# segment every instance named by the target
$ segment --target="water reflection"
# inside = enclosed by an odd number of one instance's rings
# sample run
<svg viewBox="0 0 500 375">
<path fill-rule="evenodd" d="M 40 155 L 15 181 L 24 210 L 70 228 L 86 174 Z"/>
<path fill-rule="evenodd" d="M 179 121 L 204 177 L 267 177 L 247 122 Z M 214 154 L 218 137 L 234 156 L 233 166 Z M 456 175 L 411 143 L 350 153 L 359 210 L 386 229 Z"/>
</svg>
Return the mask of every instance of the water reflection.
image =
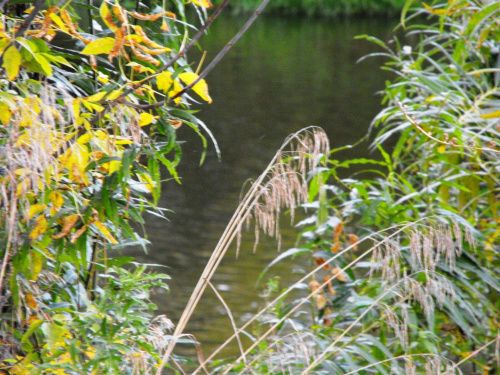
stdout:
<svg viewBox="0 0 500 375">
<path fill-rule="evenodd" d="M 176 322 L 211 253 L 238 203 L 239 195 L 244 182 L 259 175 L 287 135 L 309 125 L 321 126 L 329 134 L 333 148 L 355 142 L 365 133 L 372 118 L 378 111 L 380 99 L 374 93 L 382 88 L 387 77 L 379 70 L 380 60 L 369 60 L 358 65 L 356 61 L 361 57 L 378 49 L 367 42 L 354 40 L 355 35 L 367 33 L 387 41 L 394 23 L 383 20 L 365 20 L 337 21 L 263 18 L 258 21 L 211 74 L 207 79 L 214 104 L 202 106 L 201 117 L 214 134 L 222 152 L 222 161 L 218 162 L 213 146 L 209 149 L 205 165 L 198 166 L 202 148 L 201 141 L 187 128 L 178 129 L 179 138 L 187 141 L 183 146 L 183 158 L 179 171 L 182 178 L 182 186 L 172 182 L 165 183 L 161 206 L 173 210 L 166 221 L 147 217 L 147 232 L 153 245 L 148 254 L 136 253 L 137 259 L 149 263 L 160 263 L 170 267 L 166 272 L 171 275 L 171 293 L 154 297 L 160 309 Z M 230 306 L 238 324 L 245 313 L 256 311 L 256 302 L 261 303 L 255 285 L 259 272 L 277 255 L 275 242 L 269 240 L 260 246 L 257 254 L 251 254 L 251 235 L 243 241 L 243 250 L 238 260 L 229 252 L 213 280 Z M 201 341 L 205 352 L 210 352 L 233 332 L 221 304 L 212 292 L 208 291 L 187 329 Z M 239 18 L 218 19 L 200 45 L 208 51 L 208 60 L 233 36 L 246 19 Z M 281 272 L 284 280 L 297 279 L 291 263 L 284 263 L 275 269 Z M 284 247 L 292 245 L 297 235 L 293 228 L 284 227 Z M 367 155 L 365 147 L 343 152 L 342 158 Z M 228 353 L 235 353 L 237 349 L 233 348 Z"/>
</svg>

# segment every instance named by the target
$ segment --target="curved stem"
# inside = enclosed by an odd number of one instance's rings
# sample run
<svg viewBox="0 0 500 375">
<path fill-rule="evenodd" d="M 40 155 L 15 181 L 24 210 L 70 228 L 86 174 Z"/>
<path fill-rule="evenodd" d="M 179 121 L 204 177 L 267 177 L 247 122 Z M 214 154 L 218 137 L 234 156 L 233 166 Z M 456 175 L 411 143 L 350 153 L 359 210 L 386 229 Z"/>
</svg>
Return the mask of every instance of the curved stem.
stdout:
<svg viewBox="0 0 500 375">
<path fill-rule="evenodd" d="M 217 268 L 242 225 L 250 213 L 251 207 L 257 202 L 260 197 L 260 188 L 262 183 L 275 166 L 278 159 L 282 152 L 290 143 L 293 139 L 299 139 L 299 134 L 319 129 L 313 126 L 304 129 L 288 137 L 273 158 L 265 170 L 251 187 L 238 207 L 222 235 L 203 272 L 183 312 L 160 364 L 158 368 L 157 375 L 161 375 L 162 370 L 169 358 L 177 342 L 206 288 Z"/>
<path fill-rule="evenodd" d="M 245 329 L 266 311 L 290 292 L 298 285 L 302 283 L 325 266 L 323 265 L 328 264 L 352 249 L 355 245 L 351 245 L 331 258 L 324 264 L 319 265 L 272 301 L 249 321 L 239 329 L 238 333 Z M 298 309 L 295 307 L 277 322 L 267 331 L 262 335 L 259 338 L 245 353 L 246 355 L 271 333 L 275 330 L 276 327 L 280 324 L 294 312 Z M 212 359 L 235 338 L 235 334 L 234 334 L 206 359 L 204 363 L 197 368 L 193 373 L 193 375 L 200 371 L 206 363 Z M 409 227 L 417 223 L 411 223 L 401 228 L 380 242 L 383 243 L 387 241 Z M 394 226 L 383 230 L 370 235 L 360 240 L 356 245 L 377 235 L 389 230 L 399 227 L 401 225 L 396 225 Z M 303 305 L 303 304 L 316 293 L 312 293 L 301 302 L 299 307 Z M 241 357 L 232 362 L 236 364 L 243 358 Z M 328 282 L 324 282 L 320 287 L 321 288 L 327 285 Z M 368 254 L 368 252 L 358 258 L 356 261 L 362 258 L 363 256 Z M 349 264 L 346 268 L 342 269 L 341 272 L 351 266 Z M 421 219 L 418 222 L 425 220 Z"/>
</svg>

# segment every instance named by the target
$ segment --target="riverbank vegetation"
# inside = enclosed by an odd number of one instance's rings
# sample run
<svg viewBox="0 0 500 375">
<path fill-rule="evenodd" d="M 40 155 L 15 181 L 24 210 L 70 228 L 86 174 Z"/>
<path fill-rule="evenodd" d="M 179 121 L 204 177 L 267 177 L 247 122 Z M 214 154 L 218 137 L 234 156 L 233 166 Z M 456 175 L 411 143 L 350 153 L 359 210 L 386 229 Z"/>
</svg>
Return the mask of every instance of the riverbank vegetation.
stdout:
<svg viewBox="0 0 500 375">
<path fill-rule="evenodd" d="M 0 272 L 0 372 L 10 374 L 113 374 L 150 373 L 155 368 L 168 341 L 166 337 L 173 324 L 164 316 L 153 317 L 155 307 L 150 301 L 150 291 L 166 287 L 166 274 L 146 272 L 146 267 L 133 262 L 133 258 L 109 256 L 129 246 L 146 246 L 149 242 L 133 228 L 141 228 L 143 212 L 162 217 L 162 210 L 156 206 L 161 190 L 160 164 L 168 174 L 162 177 L 180 180 L 175 169 L 182 155 L 175 129 L 182 125 L 190 127 L 207 143 L 201 131 L 204 126 L 187 108 L 195 97 L 211 102 L 203 71 L 195 72 L 184 56 L 211 22 L 205 20 L 207 2 L 175 3 L 178 8 L 166 10 L 154 2 L 151 9 L 138 3 L 131 9 L 116 3 L 101 2 L 98 7 L 90 3 L 38 1 L 34 2 L 2 2 L 0 24 L 0 122 L 0 253 L 2 257 Z M 203 27 L 190 39 L 191 26 L 184 15 L 186 6 L 197 8 Z M 194 96 L 185 94 L 191 88 Z"/>
<path fill-rule="evenodd" d="M 142 224 L 142 212 L 162 216 L 162 209 L 157 207 L 162 178 L 179 179 L 176 168 L 182 154 L 175 129 L 188 125 L 207 143 L 204 134 L 211 134 L 188 108 L 195 98 L 211 102 L 204 77 L 215 64 L 191 66 L 184 55 L 216 17 L 205 18 L 209 1 L 174 2 L 176 9 L 137 6 L 133 8 L 105 2 L 98 5 L 64 2 L 58 5 L 37 0 L 32 4 L 3 2 L 0 36 L 1 71 L 0 120 L 2 124 L 0 140 L 0 254 L 2 258 L 0 273 L 0 372 L 11 374 L 160 374 L 165 365 L 170 372 L 184 373 L 193 363 L 174 354 L 177 342 L 198 344 L 184 329 L 212 277 L 229 246 L 239 240 L 243 226 L 253 223 L 257 242 L 261 233 L 278 236 L 281 213 L 287 208 L 293 216 L 298 204 L 307 208 L 310 216 L 298 223 L 301 233 L 296 247 L 280 253 L 275 262 L 292 256 L 303 276 L 295 285 L 282 287 L 273 277 L 265 293 L 267 306 L 242 327 L 224 345 L 236 341 L 242 356 L 222 361 L 200 355 L 197 372 L 277 374 L 293 373 L 364 374 L 415 374 L 468 373 L 499 374 L 499 283 L 498 193 L 499 84 L 500 3 L 458 0 L 427 5 L 409 1 L 402 18 L 409 34 L 419 36 L 417 45 L 389 44 L 369 36 L 359 36 L 377 44 L 396 78 L 384 88 L 384 109 L 373 121 L 374 145 L 383 159 L 336 160 L 342 149 L 330 150 L 326 133 L 313 126 L 289 137 L 261 176 L 251 186 L 229 224 L 176 327 L 164 316 L 155 316 L 149 294 L 158 288 L 167 288 L 165 273 L 151 273 L 128 257 L 111 257 L 110 253 L 127 247 L 148 244 L 130 223 Z M 202 25 L 192 37 L 184 6 L 195 8 Z M 354 165 L 366 167 L 347 179 L 339 172 Z M 246 349 L 240 339 L 245 334 L 253 343 Z M 86 26 L 77 22 L 84 16 L 93 21 Z M 426 26 L 411 21 L 428 17 Z M 160 176 L 160 164 L 168 175 Z"/>
<path fill-rule="evenodd" d="M 305 255 L 309 256 L 311 268 L 303 267 L 300 281 L 282 290 L 275 280 L 269 285 L 272 301 L 258 314 L 262 327 L 259 338 L 237 358 L 222 366 L 222 373 L 297 374 L 315 373 L 342 374 L 411 374 L 500 373 L 499 341 L 500 281 L 500 260 L 498 250 L 498 165 L 500 152 L 498 146 L 500 107 L 498 99 L 499 71 L 498 49 L 500 4 L 496 2 L 451 1 L 440 5 L 418 7 L 404 23 L 408 33 L 420 37 L 416 45 L 387 44 L 369 36 L 359 37 L 377 43 L 388 60 L 385 67 L 395 73 L 396 79 L 384 89 L 384 108 L 373 121 L 372 130 L 376 135 L 372 147 L 382 153 L 382 160 L 368 159 L 336 160 L 337 149 L 309 177 L 309 217 L 297 224 L 302 231 L 296 247 L 278 255 L 276 262 L 288 257 L 303 265 Z M 366 167 L 349 178 L 340 178 L 353 165 Z M 410 20 L 427 18 L 430 22 L 423 26 Z M 305 290 L 307 297 L 297 297 L 297 290 Z"/>
<path fill-rule="evenodd" d="M 276 0 L 270 2 L 266 9 L 266 13 L 272 15 L 298 16 L 321 17 L 340 17 L 363 16 L 398 16 L 405 4 L 405 0 L 382 0 L 378 1 L 356 0 L 298 0 L 294 1 L 282 0 Z M 253 12 L 260 2 L 256 0 L 241 0 L 230 5 L 232 11 L 236 14 L 244 14 Z"/>
<path fill-rule="evenodd" d="M 414 45 L 401 45 L 396 38 L 391 45 L 369 36 L 358 37 L 376 43 L 388 60 L 384 68 L 394 72 L 396 79 L 384 89 L 384 108 L 374 120 L 371 128 L 375 136 L 372 147 L 380 152 L 382 159 L 336 160 L 343 148 L 315 157 L 318 163 L 308 175 L 308 217 L 298 224 L 301 234 L 296 247 L 285 251 L 269 266 L 291 257 L 299 268 L 295 285 L 279 285 L 279 279 L 271 278 L 266 291 L 266 306 L 234 333 L 223 346 L 236 341 L 241 349 L 241 356 L 217 363 L 216 373 L 301 374 L 313 373 L 342 374 L 448 374 L 471 373 L 498 374 L 500 370 L 499 343 L 500 279 L 498 212 L 498 144 L 500 109 L 498 98 L 498 52 L 500 3 L 455 1 L 444 4 L 423 5 L 403 15 L 404 27 L 420 41 Z M 252 337 L 251 346 L 243 348 L 240 341 L 245 334 Z M 341 178 L 350 166 L 356 166 L 356 173 L 348 178 Z M 256 321 L 261 330 L 249 330 Z M 427 19 L 424 26 L 413 19 Z M 206 365 L 215 358 L 212 354 L 206 360 Z M 202 371 L 203 363 L 194 372 Z"/>
</svg>

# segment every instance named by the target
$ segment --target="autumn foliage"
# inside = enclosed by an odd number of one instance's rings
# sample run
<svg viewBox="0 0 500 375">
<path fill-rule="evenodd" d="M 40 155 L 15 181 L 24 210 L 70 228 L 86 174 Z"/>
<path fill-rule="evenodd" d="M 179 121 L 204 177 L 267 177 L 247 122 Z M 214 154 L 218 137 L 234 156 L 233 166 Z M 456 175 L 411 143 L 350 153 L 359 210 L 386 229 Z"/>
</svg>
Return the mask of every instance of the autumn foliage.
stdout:
<svg viewBox="0 0 500 375">
<path fill-rule="evenodd" d="M 185 94 L 187 85 L 204 101 L 211 102 L 206 82 L 192 70 L 185 56 L 191 25 L 187 24 L 185 6 L 177 1 L 165 10 L 161 3 L 129 9 L 116 2 L 103 1 L 97 8 L 90 4 L 38 1 L 33 2 L 2 3 L 0 22 L 0 212 L 0 254 L 2 258 L 0 273 L 0 369 L 12 374 L 71 373 L 120 373 L 133 369 L 146 374 L 155 365 L 165 343 L 156 339 L 172 325 L 164 318 L 152 320 L 153 305 L 149 304 L 149 289 L 153 286 L 164 287 L 165 275 L 146 274 L 143 267 L 121 269 L 131 258 L 110 258 L 108 252 L 135 245 L 145 246 L 147 242 L 130 226 L 130 222 L 142 223 L 141 213 L 145 210 L 162 215 L 155 207 L 161 188 L 160 164 L 174 179 L 181 152 L 176 139 L 176 128 L 185 123 L 205 139 L 199 129 L 200 123 L 186 108 L 194 99 Z M 185 5 L 197 9 L 203 23 L 209 1 L 194 1 Z"/>
</svg>

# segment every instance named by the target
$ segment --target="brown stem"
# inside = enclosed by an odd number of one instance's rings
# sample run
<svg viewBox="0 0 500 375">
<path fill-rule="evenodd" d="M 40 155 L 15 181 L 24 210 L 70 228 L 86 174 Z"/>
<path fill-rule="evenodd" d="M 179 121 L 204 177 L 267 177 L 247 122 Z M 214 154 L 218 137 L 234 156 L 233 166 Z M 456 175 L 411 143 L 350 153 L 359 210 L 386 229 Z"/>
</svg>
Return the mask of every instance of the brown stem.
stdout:
<svg viewBox="0 0 500 375">
<path fill-rule="evenodd" d="M 14 44 L 12 45 L 16 45 L 15 38 L 24 35 L 24 34 L 31 24 L 36 16 L 40 11 L 45 3 L 45 0 L 35 0 L 34 7 L 34 8 L 28 16 L 21 25 L 15 34 L 13 39 L 15 39 L 7 46 L 5 47 L 4 51 L 0 56 L 0 65 L 3 61 L 3 57 L 8 48 L 8 46 Z M 0 7 L 2 9 L 5 4 L 5 0 Z"/>
<path fill-rule="evenodd" d="M 188 91 L 201 80 L 205 78 L 213 69 L 227 53 L 231 48 L 242 36 L 255 21 L 270 1 L 271 0 L 263 0 L 258 8 L 247 21 L 244 25 L 238 32 L 224 47 L 214 58 L 210 63 L 200 74 L 194 81 L 172 97 L 170 99 L 175 99 L 181 96 Z M 126 105 L 132 104 L 133 108 L 146 110 L 151 109 L 157 108 L 165 104 L 165 100 L 151 104 L 145 105 L 139 105 L 127 102 Z"/>
<path fill-rule="evenodd" d="M 45 3 L 45 0 L 35 0 L 34 7 L 34 8 L 22 24 L 15 34 L 14 38 L 24 35 L 25 32 L 29 27 L 42 8 Z"/>
<path fill-rule="evenodd" d="M 129 106 L 134 108 L 147 110 L 165 105 L 165 100 L 149 105 L 138 105 L 124 100 L 129 94 L 141 87 L 147 82 L 154 78 L 159 74 L 171 67 L 179 58 L 183 57 L 200 38 L 204 34 L 206 30 L 220 14 L 225 6 L 229 3 L 229 0 L 223 0 L 211 16 L 206 21 L 190 41 L 167 63 L 159 69 L 152 75 L 147 77 L 126 90 L 113 102 L 123 102 Z M 103 111 L 95 115 L 93 119 L 90 122 L 94 124 L 107 113 L 110 108 L 108 104 Z M 109 105 L 111 102 L 107 102 Z"/>
</svg>

